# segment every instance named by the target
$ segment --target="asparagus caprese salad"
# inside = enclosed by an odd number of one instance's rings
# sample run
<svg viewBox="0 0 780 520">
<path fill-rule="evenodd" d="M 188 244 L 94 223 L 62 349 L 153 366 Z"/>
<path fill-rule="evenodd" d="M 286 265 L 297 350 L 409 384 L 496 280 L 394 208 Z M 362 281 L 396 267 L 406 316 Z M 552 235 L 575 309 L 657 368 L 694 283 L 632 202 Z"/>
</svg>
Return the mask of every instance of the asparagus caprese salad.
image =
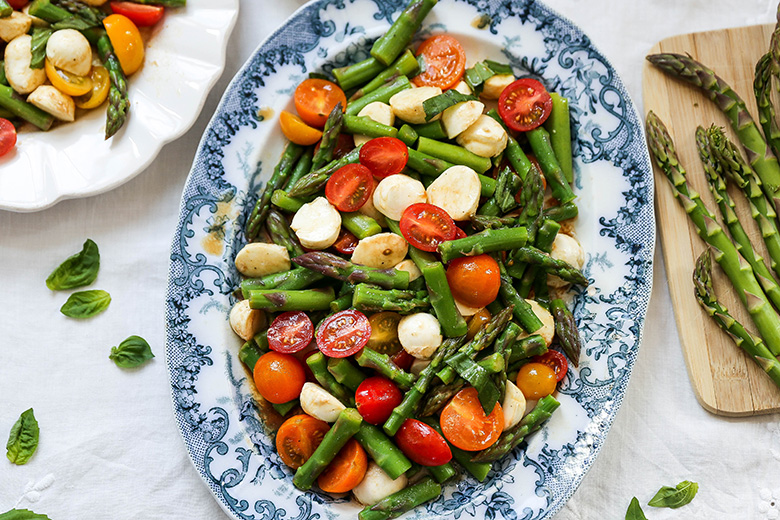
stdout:
<svg viewBox="0 0 780 520">
<path fill-rule="evenodd" d="M 101 106 L 108 100 L 105 137 L 110 138 L 124 125 L 129 111 L 128 78 L 141 68 L 144 60 L 144 42 L 139 27 L 155 26 L 162 18 L 166 7 L 183 7 L 187 0 L 145 0 L 123 1 L 92 0 L 7 0 L 0 0 L 0 49 L 3 57 L 0 61 L 0 158 L 14 148 L 17 139 L 16 128 L 26 123 L 46 132 L 56 121 L 71 122 L 77 118 L 77 110 L 91 110 Z"/>
<path fill-rule="evenodd" d="M 296 113 L 281 112 L 281 130 L 290 141 L 245 222 L 246 245 L 235 255 L 235 267 L 244 277 L 228 319 L 233 331 L 245 341 L 237 355 L 251 373 L 257 392 L 281 417 L 275 443 L 281 460 L 294 471 L 293 484 L 303 491 L 315 486 L 327 493 L 351 493 L 362 506 L 361 520 L 393 518 L 440 495 L 443 483 L 464 472 L 484 482 L 493 463 L 521 445 L 560 405 L 554 396 L 569 367 L 579 362 L 580 336 L 565 299 L 572 287 L 589 285 L 581 271 L 585 255 L 572 230 L 577 211 L 573 189 L 568 104 L 533 78 L 516 78 L 510 66 L 485 59 L 466 69 L 467 57 L 456 36 L 435 34 L 412 49 L 406 47 L 437 0 L 413 0 L 387 33 L 375 42 L 368 60 L 301 81 L 293 94 Z"/>
</svg>

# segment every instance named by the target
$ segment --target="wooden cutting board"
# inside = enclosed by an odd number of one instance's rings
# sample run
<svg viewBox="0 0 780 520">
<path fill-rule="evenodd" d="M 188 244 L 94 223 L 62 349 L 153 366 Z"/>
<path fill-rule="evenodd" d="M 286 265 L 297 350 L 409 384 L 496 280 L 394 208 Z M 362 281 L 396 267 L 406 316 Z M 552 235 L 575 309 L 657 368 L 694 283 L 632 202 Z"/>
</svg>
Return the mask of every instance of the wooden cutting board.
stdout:
<svg viewBox="0 0 780 520">
<path fill-rule="evenodd" d="M 745 416 L 780 412 L 780 391 L 755 363 L 736 346 L 727 334 L 721 331 L 699 306 L 695 298 L 691 279 L 695 260 L 705 247 L 679 203 L 675 200 L 667 177 L 654 165 L 657 216 L 671 296 L 688 371 L 694 389 L 701 406 L 713 413 L 728 416 Z M 681 162 L 687 171 L 689 181 L 712 212 L 719 214 L 709 190 L 697 151 L 694 132 L 699 125 L 706 127 L 713 123 L 725 127 L 732 140 L 738 142 L 726 118 L 715 105 L 695 88 L 672 78 L 645 62 L 643 85 L 645 111 L 653 110 L 665 123 L 675 143 Z M 666 39 L 655 45 L 648 53 L 668 52 L 687 53 L 711 68 L 728 82 L 745 100 L 752 115 L 758 121 L 752 86 L 755 62 L 767 51 L 774 24 L 681 35 Z M 737 319 L 755 332 L 749 316 L 731 289 L 729 281 L 713 260 L 713 276 L 717 295 Z M 767 258 L 759 231 L 739 190 L 731 186 L 730 191 L 737 202 L 740 220 L 763 257 Z"/>
</svg>

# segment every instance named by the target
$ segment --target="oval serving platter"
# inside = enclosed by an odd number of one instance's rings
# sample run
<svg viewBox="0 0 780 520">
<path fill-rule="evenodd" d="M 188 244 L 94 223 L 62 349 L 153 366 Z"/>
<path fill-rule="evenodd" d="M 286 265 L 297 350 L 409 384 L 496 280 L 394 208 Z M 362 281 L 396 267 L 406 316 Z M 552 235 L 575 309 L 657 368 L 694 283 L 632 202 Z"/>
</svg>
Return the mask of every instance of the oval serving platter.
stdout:
<svg viewBox="0 0 780 520">
<path fill-rule="evenodd" d="M 448 31 L 462 41 L 470 63 L 486 58 L 511 63 L 517 76 L 533 76 L 571 101 L 579 216 L 574 229 L 588 256 L 584 270 L 592 284 L 574 297 L 574 309 L 585 343 L 579 369 L 570 370 L 559 392 L 561 407 L 538 433 L 494 466 L 483 484 L 466 475 L 446 485 L 442 497 L 416 509 L 404 518 L 550 518 L 572 495 L 598 453 L 622 401 L 639 346 L 651 288 L 655 235 L 652 176 L 640 118 L 612 66 L 573 23 L 534 0 L 441 0 L 427 18 L 419 36 Z M 251 380 L 236 356 L 241 342 L 231 331 L 227 317 L 240 279 L 231 259 L 246 241 L 242 229 L 259 191 L 275 166 L 285 142 L 276 119 L 281 110 L 290 109 L 293 88 L 312 71 L 325 71 L 366 58 L 372 41 L 383 33 L 408 0 L 314 0 L 300 9 L 259 47 L 230 84 L 203 137 L 183 193 L 180 217 L 173 239 L 167 299 L 167 357 L 175 416 L 194 466 L 231 518 L 249 520 L 272 518 L 355 518 L 359 509 L 349 498 L 296 490 L 292 484 L 292 473 L 281 461 L 257 411 Z"/>
</svg>

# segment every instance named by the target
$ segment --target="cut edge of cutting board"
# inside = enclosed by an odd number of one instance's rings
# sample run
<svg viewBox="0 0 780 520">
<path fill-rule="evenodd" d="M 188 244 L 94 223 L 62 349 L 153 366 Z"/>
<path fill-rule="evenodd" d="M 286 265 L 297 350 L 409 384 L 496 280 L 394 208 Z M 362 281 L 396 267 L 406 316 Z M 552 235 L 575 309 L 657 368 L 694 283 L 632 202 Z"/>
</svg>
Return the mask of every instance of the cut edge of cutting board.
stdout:
<svg viewBox="0 0 780 520">
<path fill-rule="evenodd" d="M 656 190 L 656 211 L 670 293 L 689 378 L 700 405 L 713 414 L 735 417 L 780 413 L 780 391 L 765 374 L 714 322 L 696 302 L 691 279 L 695 260 L 706 247 L 674 196 L 665 175 L 653 164 Z M 708 188 L 695 145 L 694 133 L 697 125 L 708 126 L 712 123 L 723 126 L 734 142 L 738 142 L 725 117 L 699 90 L 666 75 L 645 61 L 643 73 L 643 95 L 645 111 L 653 110 L 667 126 L 674 140 L 682 164 L 688 172 L 689 181 L 708 207 L 717 214 L 717 209 Z M 752 88 L 754 65 L 767 48 L 774 24 L 686 34 L 667 38 L 654 45 L 647 53 L 668 52 L 688 53 L 716 71 L 744 98 L 751 113 L 756 117 L 756 106 Z M 730 289 L 730 284 L 717 265 L 713 265 L 713 276 L 716 293 L 732 314 L 750 330 L 755 330 L 747 312 Z M 742 196 L 731 192 L 737 201 L 740 218 L 754 244 L 762 242 L 760 236 Z"/>
</svg>

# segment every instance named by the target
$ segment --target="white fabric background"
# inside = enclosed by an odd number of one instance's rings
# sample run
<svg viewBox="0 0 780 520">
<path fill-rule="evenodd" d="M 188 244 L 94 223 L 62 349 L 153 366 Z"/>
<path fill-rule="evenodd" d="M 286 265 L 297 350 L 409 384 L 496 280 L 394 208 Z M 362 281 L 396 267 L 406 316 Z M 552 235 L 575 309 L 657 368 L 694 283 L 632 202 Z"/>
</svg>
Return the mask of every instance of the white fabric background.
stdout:
<svg viewBox="0 0 780 520">
<path fill-rule="evenodd" d="M 26 466 L 18 467 L 0 459 L 0 513 L 18 505 L 49 515 L 54 520 L 95 519 L 223 519 L 224 515 L 190 463 L 173 418 L 164 359 L 164 303 L 170 240 L 177 218 L 180 194 L 201 134 L 227 83 L 256 46 L 304 1 L 242 0 L 239 20 L 230 40 L 226 69 L 194 127 L 183 138 L 166 146 L 152 166 L 126 185 L 106 194 L 87 199 L 66 201 L 35 215 L 0 212 L 0 435 L 2 442 L 21 411 L 33 406 L 42 429 L 38 452 Z M 659 487 L 687 479 L 699 482 L 700 492 L 691 505 L 679 510 L 644 509 L 650 519 L 780 519 L 780 421 L 777 415 L 731 421 L 707 413 L 697 404 L 684 368 L 659 247 L 656 255 L 654 289 L 642 346 L 625 401 L 601 453 L 582 484 L 556 520 L 622 518 L 632 495 L 645 504 Z M 775 6 L 771 0 L 548 0 L 549 4 L 581 26 L 613 63 L 641 108 L 641 73 L 644 55 L 654 42 L 674 34 L 774 21 Z M 43 280 L 62 259 L 79 250 L 85 238 L 95 239 L 101 250 L 101 271 L 93 287 L 108 290 L 114 298 L 107 312 L 84 323 L 66 318 L 57 311 L 67 296 L 47 290 Z M 158 358 L 137 371 L 120 371 L 107 358 L 110 348 L 133 333 L 147 338 Z"/>
</svg>

